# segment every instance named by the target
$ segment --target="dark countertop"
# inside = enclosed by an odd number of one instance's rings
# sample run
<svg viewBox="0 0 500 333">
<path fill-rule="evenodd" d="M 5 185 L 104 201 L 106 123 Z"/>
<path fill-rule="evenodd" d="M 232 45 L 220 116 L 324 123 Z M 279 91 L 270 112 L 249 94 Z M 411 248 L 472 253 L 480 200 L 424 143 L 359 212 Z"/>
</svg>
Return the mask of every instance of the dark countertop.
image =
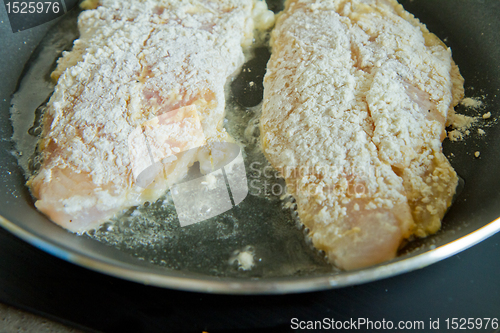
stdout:
<svg viewBox="0 0 500 333">
<path fill-rule="evenodd" d="M 17 308 L 0 303 L 0 331 L 5 332 L 40 333 L 81 333 L 82 331 L 59 323 L 37 315 L 21 310 Z"/>
</svg>

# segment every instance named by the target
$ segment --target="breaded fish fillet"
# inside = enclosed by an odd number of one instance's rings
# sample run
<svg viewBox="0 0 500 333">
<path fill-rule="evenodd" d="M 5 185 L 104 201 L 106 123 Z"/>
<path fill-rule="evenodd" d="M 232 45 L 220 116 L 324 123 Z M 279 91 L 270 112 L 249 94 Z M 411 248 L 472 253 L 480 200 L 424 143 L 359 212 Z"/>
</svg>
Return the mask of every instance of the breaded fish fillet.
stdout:
<svg viewBox="0 0 500 333">
<path fill-rule="evenodd" d="M 441 151 L 441 142 L 445 136 L 445 124 L 448 114 L 463 96 L 463 80 L 451 57 L 451 51 L 423 25 L 394 0 L 288 0 L 272 34 L 272 53 L 264 83 L 264 99 L 261 127 L 263 149 L 270 163 L 284 175 L 289 193 L 295 197 L 301 222 L 307 227 L 314 246 L 325 251 L 329 260 L 344 269 L 354 269 L 373 265 L 393 258 L 404 240 L 414 235 L 422 237 L 436 232 L 455 192 L 457 175 Z"/>
<path fill-rule="evenodd" d="M 252 42 L 255 17 L 260 15 L 258 21 L 266 29 L 274 17 L 260 0 L 144 0 L 132 1 L 102 0 L 84 3 L 99 5 L 96 9 L 85 11 L 80 15 L 78 22 L 80 38 L 74 42 L 73 50 L 64 54 L 53 74 L 58 82 L 44 115 L 44 128 L 39 146 L 43 159 L 41 169 L 28 183 L 37 200 L 35 206 L 53 221 L 73 232 L 81 232 L 94 228 L 125 208 L 156 199 L 164 193 L 168 186 L 185 175 L 189 166 L 199 159 L 202 168 L 210 170 L 210 148 L 191 149 L 208 144 L 231 140 L 223 128 L 225 99 L 224 88 L 227 80 L 244 62 L 243 46 Z M 149 152 L 156 162 L 168 156 L 163 169 L 151 169 L 143 184 L 138 184 L 138 177 L 147 166 L 136 155 Z M 145 147 L 145 140 L 150 140 L 150 148 Z M 185 151 L 183 155 L 173 155 Z"/>
</svg>

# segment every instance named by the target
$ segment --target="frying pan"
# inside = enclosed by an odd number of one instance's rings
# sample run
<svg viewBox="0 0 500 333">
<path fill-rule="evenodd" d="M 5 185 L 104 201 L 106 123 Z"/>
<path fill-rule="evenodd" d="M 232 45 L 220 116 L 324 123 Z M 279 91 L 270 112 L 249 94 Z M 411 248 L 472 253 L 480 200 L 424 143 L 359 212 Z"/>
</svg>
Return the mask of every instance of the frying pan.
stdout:
<svg viewBox="0 0 500 333">
<path fill-rule="evenodd" d="M 329 265 L 306 242 L 302 230 L 295 225 L 292 212 L 283 209 L 279 198 L 270 196 L 264 198 L 250 195 L 228 215 L 181 229 L 158 201 L 136 210 L 155 213 L 159 222 L 150 224 L 135 220 L 126 225 L 120 224 L 122 236 L 102 230 L 90 235 L 77 236 L 53 224 L 34 208 L 32 197 L 25 185 L 25 177 L 15 155 L 10 107 L 24 87 L 23 104 L 27 110 L 18 110 L 23 116 L 34 115 L 36 107 L 44 102 L 51 88 L 46 78 L 52 69 L 54 60 L 69 43 L 61 40 L 45 67 L 38 66 L 41 55 L 46 57 L 45 42 L 58 31 L 73 29 L 76 13 L 70 13 L 62 18 L 22 32 L 12 33 L 4 10 L 0 8 L 0 65 L 2 77 L 0 81 L 0 174 L 4 187 L 0 194 L 0 225 L 24 240 L 56 256 L 76 264 L 114 276 L 146 284 L 177 289 L 206 292 L 241 294 L 273 294 L 319 290 L 358 284 L 404 273 L 427 266 L 472 246 L 500 230 L 500 174 L 497 170 L 500 163 L 500 127 L 496 121 L 500 96 L 500 43 L 497 38 L 500 27 L 500 3 L 496 1 L 405 0 L 400 2 L 449 46 L 465 80 L 466 96 L 482 99 L 483 105 L 478 109 L 456 108 L 460 112 L 474 117 L 491 111 L 492 118 L 478 122 L 486 134 L 481 136 L 471 133 L 463 142 L 444 141 L 444 150 L 464 184 L 443 221 L 443 227 L 437 234 L 410 244 L 401 251 L 396 259 L 370 268 L 346 272 L 340 271 Z M 255 96 L 250 98 L 242 82 L 261 79 L 268 55 L 265 50 L 258 50 L 246 66 L 254 68 L 255 78 L 244 73 L 235 79 L 232 86 L 234 95 L 229 102 L 237 111 L 228 113 L 229 122 L 241 116 L 244 121 L 251 121 L 255 115 Z M 256 268 L 243 272 L 229 262 L 236 251 L 250 248 L 254 252 Z M 271 9 L 280 9 L 279 3 L 269 1 Z M 476 151 L 480 152 L 480 158 L 473 156 Z M 30 86 L 30 80 L 38 84 Z"/>
</svg>

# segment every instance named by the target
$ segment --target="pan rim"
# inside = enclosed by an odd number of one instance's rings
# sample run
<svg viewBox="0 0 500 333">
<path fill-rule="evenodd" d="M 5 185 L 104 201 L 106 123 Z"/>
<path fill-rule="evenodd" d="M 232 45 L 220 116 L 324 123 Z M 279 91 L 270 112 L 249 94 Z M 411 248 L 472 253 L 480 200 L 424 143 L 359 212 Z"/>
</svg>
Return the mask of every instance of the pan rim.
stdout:
<svg viewBox="0 0 500 333">
<path fill-rule="evenodd" d="M 290 281 L 290 277 L 264 278 L 245 280 L 234 278 L 225 278 L 209 276 L 193 273 L 185 273 L 173 270 L 165 270 L 165 272 L 175 272 L 178 276 L 166 274 L 153 273 L 146 270 L 140 270 L 130 264 L 106 261 L 106 257 L 98 258 L 80 253 L 70 248 L 65 249 L 19 226 L 0 215 L 0 226 L 30 244 L 48 253 L 66 261 L 97 272 L 134 282 L 157 287 L 186 291 L 218 294 L 241 295 L 272 295 L 310 292 L 351 286 L 375 281 L 399 275 L 423 268 L 450 257 L 469 248 L 490 237 L 500 231 L 500 217 L 472 232 L 443 245 L 406 259 L 382 264 L 360 270 L 348 271 L 341 274 L 323 274 L 316 276 L 295 277 Z"/>
</svg>

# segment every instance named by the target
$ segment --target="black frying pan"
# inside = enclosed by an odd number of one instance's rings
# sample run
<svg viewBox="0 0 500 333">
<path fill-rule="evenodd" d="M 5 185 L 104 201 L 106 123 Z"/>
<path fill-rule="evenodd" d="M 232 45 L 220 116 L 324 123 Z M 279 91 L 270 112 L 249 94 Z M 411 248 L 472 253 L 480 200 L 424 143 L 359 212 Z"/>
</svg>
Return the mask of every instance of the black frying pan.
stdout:
<svg viewBox="0 0 500 333">
<path fill-rule="evenodd" d="M 217 243 L 214 239 L 206 238 L 199 247 L 185 241 L 183 250 L 187 255 L 174 258 L 180 266 L 168 268 L 152 264 L 112 247 L 104 245 L 89 237 L 78 237 L 54 225 L 34 209 L 33 201 L 24 183 L 24 176 L 13 154 L 12 127 L 9 115 L 9 103 L 22 77 L 25 77 L 42 50 L 36 47 L 53 24 L 62 24 L 55 21 L 17 33 L 12 33 L 5 13 L 1 12 L 0 39 L 0 65 L 2 76 L 0 83 L 0 116 L 1 142 L 0 171 L 5 189 L 0 192 L 0 225 L 29 242 L 59 257 L 92 269 L 135 281 L 180 289 L 226 293 L 279 293 L 315 290 L 350 285 L 378 279 L 423 267 L 467 248 L 500 230 L 500 221 L 493 222 L 500 216 L 500 174 L 496 172 L 500 161 L 500 127 L 496 122 L 500 91 L 500 44 L 496 38 L 500 28 L 500 3 L 495 1 L 480 1 L 420 0 L 416 1 L 401 1 L 405 8 L 419 18 L 453 50 L 453 56 L 465 79 L 466 96 L 483 98 L 484 108 L 475 111 L 458 106 L 457 112 L 474 115 L 490 112 L 493 117 L 483 123 L 484 137 L 473 135 L 459 143 L 443 142 L 445 151 L 456 171 L 465 181 L 465 186 L 443 221 L 443 229 L 435 235 L 406 247 L 395 261 L 367 269 L 347 273 L 333 270 L 308 250 L 299 231 L 290 225 L 286 229 L 294 238 L 279 239 L 279 234 L 268 234 L 267 243 L 275 241 L 278 245 L 267 252 L 274 253 L 287 244 L 296 244 L 305 251 L 310 264 L 307 269 L 278 269 L 274 271 L 264 269 L 250 274 L 241 274 L 230 271 L 218 275 L 203 268 L 197 270 L 196 255 Z M 257 79 L 243 75 L 236 79 L 235 103 L 246 105 L 256 102 L 237 89 L 237 81 Z M 269 259 L 284 264 L 296 263 L 294 256 L 278 255 Z M 219 251 L 209 262 L 221 262 L 230 251 L 216 247 Z M 263 68 L 267 57 L 257 54 L 258 60 L 248 66 Z M 274 208 L 279 208 L 279 202 L 268 208 L 271 219 Z M 249 233 L 241 235 L 256 240 L 260 238 Z M 272 225 L 281 225 L 282 221 L 277 216 Z M 52 69 L 48 65 L 45 72 L 38 75 L 45 76 Z M 480 159 L 474 157 L 474 151 L 481 151 Z M 258 206 L 259 202 L 250 202 L 249 206 Z M 72 19 L 67 16 L 62 19 L 66 23 Z M 192 231 L 192 239 L 197 237 L 197 231 Z M 239 218 L 243 220 L 247 214 L 243 213 Z M 202 232 L 211 231 L 209 225 Z M 274 8 L 279 8 L 279 4 L 273 4 Z"/>
</svg>

